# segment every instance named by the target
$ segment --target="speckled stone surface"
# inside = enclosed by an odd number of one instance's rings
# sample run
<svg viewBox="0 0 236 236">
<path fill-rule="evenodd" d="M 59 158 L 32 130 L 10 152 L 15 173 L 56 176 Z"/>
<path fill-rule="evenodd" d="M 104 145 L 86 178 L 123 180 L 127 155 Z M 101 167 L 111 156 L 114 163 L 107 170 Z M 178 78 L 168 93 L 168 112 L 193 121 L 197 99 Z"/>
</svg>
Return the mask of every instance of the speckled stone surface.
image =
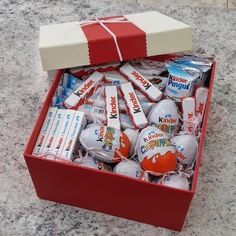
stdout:
<svg viewBox="0 0 236 236">
<path fill-rule="evenodd" d="M 81 209 L 58 204 L 38 199 L 35 193 L 22 153 L 49 85 L 46 73 L 42 71 L 37 46 L 38 42 L 39 26 L 45 24 L 70 21 L 89 18 L 96 16 L 112 15 L 151 10 L 157 10 L 193 26 L 194 49 L 198 52 L 214 55 L 218 62 L 216 79 L 214 89 L 213 100 L 227 108 L 230 113 L 229 121 L 218 131 L 213 131 L 212 126 L 215 120 L 211 120 L 207 134 L 198 183 L 198 190 L 194 198 L 181 235 L 235 235 L 236 229 L 236 183 L 236 144 L 235 140 L 236 120 L 236 28 L 236 11 L 223 9 L 193 8 L 188 6 L 162 5 L 146 5 L 125 4 L 121 1 L 80 1 L 73 3 L 75 1 L 30 1 L 0 0 L 0 7 L 0 145 L 0 235 L 6 236 L 11 235 L 148 235 L 175 235 L 175 233 L 167 230 L 114 217 Z"/>
</svg>

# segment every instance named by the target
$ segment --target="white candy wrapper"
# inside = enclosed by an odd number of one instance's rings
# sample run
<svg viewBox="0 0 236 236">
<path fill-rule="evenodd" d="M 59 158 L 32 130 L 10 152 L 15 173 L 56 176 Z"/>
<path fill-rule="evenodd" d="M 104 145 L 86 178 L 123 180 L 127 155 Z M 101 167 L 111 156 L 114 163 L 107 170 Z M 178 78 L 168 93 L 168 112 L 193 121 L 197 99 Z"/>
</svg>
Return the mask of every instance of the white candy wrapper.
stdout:
<svg viewBox="0 0 236 236">
<path fill-rule="evenodd" d="M 128 77 L 129 80 L 141 91 L 148 97 L 152 100 L 156 101 L 160 100 L 161 96 L 162 96 L 162 92 L 149 81 L 144 77 L 128 63 L 127 63 L 121 67 L 120 70 L 121 73 Z"/>
<path fill-rule="evenodd" d="M 42 153 L 42 151 L 46 141 L 51 128 L 55 117 L 58 109 L 53 107 L 50 107 L 45 118 L 44 122 L 39 134 L 33 151 L 32 154 L 36 155 Z"/>
<path fill-rule="evenodd" d="M 87 94 L 94 88 L 97 83 L 98 82 L 102 80 L 104 76 L 100 73 L 99 72 L 95 72 L 89 76 L 84 82 L 84 83 L 79 86 L 79 88 L 74 91 L 64 102 L 65 107 L 67 108 L 71 108 L 76 106 L 86 95 Z"/>
<path fill-rule="evenodd" d="M 178 128 L 179 122 L 179 118 L 178 109 L 174 102 L 172 100 L 168 99 L 163 99 L 165 100 L 162 100 L 152 107 L 148 117 L 148 121 L 150 125 L 155 125 L 161 130 L 166 133 L 169 137 L 173 136 L 176 131 Z"/>
<path fill-rule="evenodd" d="M 147 124 L 148 123 L 145 115 L 142 108 L 140 103 L 135 93 L 132 85 L 130 84 L 132 83 L 124 83 L 126 84 L 121 84 L 120 88 L 121 88 L 122 93 L 126 102 L 127 108 L 129 113 L 131 117 L 132 122 L 133 122 L 135 127 L 138 128 L 144 128 Z"/>
<path fill-rule="evenodd" d="M 171 141 L 174 145 L 176 150 L 177 157 L 180 162 L 181 163 L 190 166 L 195 162 L 198 148 L 198 144 L 197 140 L 191 135 L 186 134 L 182 135 L 176 136 L 171 139 Z"/>
<path fill-rule="evenodd" d="M 68 160 L 72 160 L 73 158 L 74 151 L 77 144 L 77 141 L 82 129 L 83 129 L 86 123 L 86 120 L 84 112 L 78 111 L 76 111 L 74 115 L 70 129 L 64 145 L 61 155 L 64 159 Z"/>
<path fill-rule="evenodd" d="M 195 118 L 195 99 L 192 97 L 187 97 L 182 100 L 183 119 L 184 128 L 184 132 L 191 133 L 193 132 L 195 128 L 193 123 Z"/>
<path fill-rule="evenodd" d="M 65 112 L 64 118 L 60 127 L 58 134 L 54 140 L 53 145 L 52 143 L 51 153 L 55 155 L 60 155 L 62 151 L 66 141 L 66 139 L 68 135 L 71 125 L 73 121 L 74 113 L 75 115 L 75 110 L 66 109 L 66 114 Z"/>
<path fill-rule="evenodd" d="M 130 160 L 123 160 L 114 167 L 113 172 L 119 174 L 134 178 L 141 179 L 145 178 L 144 177 L 144 172 L 141 168 L 141 167 L 137 162 Z"/>
<path fill-rule="evenodd" d="M 42 153 L 48 153 L 52 151 L 52 147 L 53 143 L 57 136 L 59 131 L 64 118 L 65 113 L 66 115 L 66 110 L 64 109 L 58 109 L 53 124 L 49 133 L 47 139 L 43 148 Z"/>
<path fill-rule="evenodd" d="M 206 105 L 207 98 L 209 89 L 208 88 L 200 87 L 196 90 L 195 98 L 196 100 L 196 115 L 199 120 L 200 124 L 202 121 Z"/>
<path fill-rule="evenodd" d="M 105 77 L 105 81 L 113 85 L 119 86 L 120 84 L 125 83 L 128 81 L 117 71 L 108 71 L 110 72 L 105 72 L 103 73 Z"/>
<path fill-rule="evenodd" d="M 171 187 L 185 190 L 189 190 L 189 182 L 187 178 L 183 176 L 176 174 L 172 175 L 168 175 L 161 180 L 160 184 Z"/>
<path fill-rule="evenodd" d="M 105 89 L 105 98 L 106 110 L 106 114 L 107 126 L 113 127 L 117 129 L 120 129 L 120 121 L 118 103 L 118 97 L 117 90 L 116 86 L 106 86 Z"/>
<path fill-rule="evenodd" d="M 82 159 L 82 160 L 79 158 L 75 159 L 74 162 L 75 163 L 81 166 L 82 166 L 94 169 L 101 170 L 112 171 L 112 168 L 110 166 L 95 158 L 90 156 L 88 156 Z"/>
</svg>

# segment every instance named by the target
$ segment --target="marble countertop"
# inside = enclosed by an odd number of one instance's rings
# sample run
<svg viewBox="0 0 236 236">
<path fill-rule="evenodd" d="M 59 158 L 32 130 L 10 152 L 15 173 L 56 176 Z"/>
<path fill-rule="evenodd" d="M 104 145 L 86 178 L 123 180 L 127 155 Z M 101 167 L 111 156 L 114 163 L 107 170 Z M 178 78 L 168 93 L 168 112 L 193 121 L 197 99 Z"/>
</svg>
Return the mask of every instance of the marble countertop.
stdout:
<svg viewBox="0 0 236 236">
<path fill-rule="evenodd" d="M 174 5 L 147 5 L 130 3 L 125 4 L 121 1 L 77 1 L 35 1 L 8 1 L 0 0 L 0 141 L 0 235 L 128 235 L 175 235 L 174 232 L 156 227 L 81 209 L 41 200 L 36 196 L 22 153 L 49 85 L 46 72 L 42 71 L 37 47 L 38 41 L 39 26 L 46 24 L 71 21 L 99 16 L 123 14 L 148 10 L 157 10 L 193 26 L 193 43 L 195 51 L 215 56 L 218 64 L 213 96 L 213 101 L 225 107 L 231 113 L 228 120 L 220 130 L 214 132 L 213 125 L 216 121 L 211 117 L 209 123 L 199 176 L 197 192 L 194 198 L 181 235 L 235 235 L 236 229 L 236 158 L 236 144 L 235 140 L 236 120 L 236 27 L 236 10 L 202 8 Z"/>
</svg>

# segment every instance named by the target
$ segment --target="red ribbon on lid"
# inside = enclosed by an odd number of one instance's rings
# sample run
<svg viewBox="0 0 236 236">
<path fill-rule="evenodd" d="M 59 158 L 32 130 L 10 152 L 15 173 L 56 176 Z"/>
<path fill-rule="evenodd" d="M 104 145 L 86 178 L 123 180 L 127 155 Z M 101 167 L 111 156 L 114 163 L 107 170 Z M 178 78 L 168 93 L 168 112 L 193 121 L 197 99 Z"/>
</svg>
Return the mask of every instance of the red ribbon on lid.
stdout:
<svg viewBox="0 0 236 236">
<path fill-rule="evenodd" d="M 144 31 L 143 31 L 123 16 L 115 16 L 117 17 L 96 18 L 93 20 L 84 21 L 80 23 L 83 31 L 88 41 L 90 63 L 91 65 L 105 63 L 110 62 L 114 62 L 132 59 L 134 58 L 145 57 L 147 56 L 146 45 L 146 35 Z"/>
</svg>

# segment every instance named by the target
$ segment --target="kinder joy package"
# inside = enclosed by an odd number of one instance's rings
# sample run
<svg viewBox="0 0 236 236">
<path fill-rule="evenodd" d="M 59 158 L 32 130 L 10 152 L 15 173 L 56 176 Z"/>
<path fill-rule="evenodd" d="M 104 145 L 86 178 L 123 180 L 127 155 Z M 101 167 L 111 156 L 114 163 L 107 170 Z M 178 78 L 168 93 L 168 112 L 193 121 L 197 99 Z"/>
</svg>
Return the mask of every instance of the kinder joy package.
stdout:
<svg viewBox="0 0 236 236">
<path fill-rule="evenodd" d="M 190 26 L 157 12 L 146 12 L 121 16 L 98 18 L 84 21 L 42 26 L 40 30 L 39 47 L 43 69 L 48 70 L 58 69 L 25 150 L 24 155 L 37 194 L 40 198 L 101 212 L 108 214 L 175 230 L 181 230 L 193 196 L 195 192 L 204 140 L 215 69 L 215 63 L 212 58 L 191 54 L 192 39 Z"/>
</svg>

